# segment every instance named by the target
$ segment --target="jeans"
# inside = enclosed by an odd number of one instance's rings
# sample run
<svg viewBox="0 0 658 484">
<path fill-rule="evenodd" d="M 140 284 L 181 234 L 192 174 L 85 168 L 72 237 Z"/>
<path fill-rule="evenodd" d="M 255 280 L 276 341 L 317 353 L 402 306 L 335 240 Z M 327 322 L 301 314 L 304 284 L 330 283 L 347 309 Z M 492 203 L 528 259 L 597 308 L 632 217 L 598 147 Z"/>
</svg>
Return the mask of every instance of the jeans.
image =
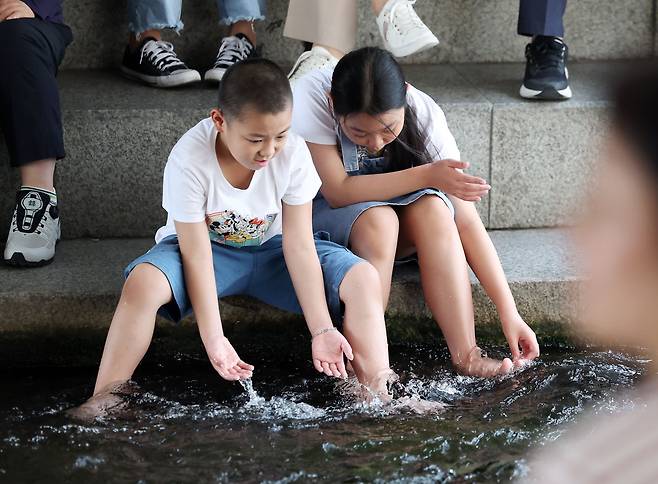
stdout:
<svg viewBox="0 0 658 484">
<path fill-rule="evenodd" d="M 182 0 L 128 0 L 129 31 L 138 34 L 150 29 L 162 29 L 169 28 L 179 32 L 183 27 L 181 16 Z M 263 20 L 266 8 L 266 0 L 216 0 L 219 13 L 219 24 L 230 25 L 238 21 L 252 21 Z"/>
</svg>

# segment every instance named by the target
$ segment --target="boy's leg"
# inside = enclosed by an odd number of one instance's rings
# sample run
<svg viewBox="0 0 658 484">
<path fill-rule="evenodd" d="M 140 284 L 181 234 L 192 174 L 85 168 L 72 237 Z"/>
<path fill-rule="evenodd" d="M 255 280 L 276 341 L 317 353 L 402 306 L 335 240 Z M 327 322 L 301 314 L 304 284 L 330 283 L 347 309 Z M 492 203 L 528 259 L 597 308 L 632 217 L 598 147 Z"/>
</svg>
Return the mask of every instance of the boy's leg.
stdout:
<svg viewBox="0 0 658 484">
<path fill-rule="evenodd" d="M 172 29 L 178 32 L 184 27 L 181 18 L 182 0 L 129 0 L 127 5 L 129 20 L 128 26 L 130 33 L 128 44 L 125 49 L 121 67 L 122 73 L 128 77 L 156 87 L 175 87 L 201 80 L 199 72 L 188 68 L 177 56 L 170 44 L 161 42 L 160 30 L 165 29 Z"/>
<path fill-rule="evenodd" d="M 17 265 L 40 265 L 50 262 L 54 256 L 56 242 L 59 238 L 59 221 L 54 184 L 55 160 L 65 156 L 58 86 L 56 79 L 58 66 L 72 37 L 69 27 L 33 18 L 0 21 L 0 53 L 5 61 L 6 67 L 0 71 L 0 125 L 4 134 L 12 166 L 19 168 L 22 182 L 4 257 L 10 263 Z"/>
<path fill-rule="evenodd" d="M 323 275 L 325 294 L 329 311 L 334 321 L 341 319 L 341 303 L 345 305 L 344 324 L 344 334 L 353 349 L 355 359 L 352 363 L 359 381 L 377 392 L 386 393 L 386 379 L 390 373 L 383 306 L 378 273 L 370 264 L 355 255 L 343 246 L 327 241 L 316 239 L 315 243 Z M 269 304 L 291 312 L 302 313 L 284 260 L 281 236 L 266 242 L 257 256 L 257 263 L 253 270 L 260 276 L 253 278 L 249 288 L 249 294 Z"/>
<path fill-rule="evenodd" d="M 487 358 L 481 355 L 476 345 L 474 311 L 467 263 L 457 228 L 451 211 L 442 199 L 436 196 L 430 195 L 421 198 L 402 210 L 400 216 L 400 235 L 398 255 L 403 256 L 416 252 L 420 269 L 421 280 L 426 302 L 442 331 L 450 351 L 453 363 L 459 371 L 465 374 L 477 376 L 490 376 L 509 372 L 512 367 L 511 361 L 507 359 L 500 361 Z"/>
<path fill-rule="evenodd" d="M 229 35 L 221 40 L 215 60 L 212 66 L 204 75 L 204 80 L 212 82 L 220 82 L 227 69 L 233 65 L 255 55 L 256 35 L 253 25 L 254 21 L 264 20 L 266 8 L 264 0 L 217 0 L 220 19 L 220 24 L 230 25 Z"/>
<path fill-rule="evenodd" d="M 383 395 L 387 393 L 387 381 L 391 373 L 389 362 L 386 328 L 380 292 L 378 288 L 380 281 L 378 272 L 372 265 L 364 261 L 353 266 L 347 273 L 340 284 L 339 290 L 340 300 L 344 303 L 345 309 L 343 323 L 343 332 L 352 348 L 354 356 L 352 366 L 359 381 L 374 392 Z"/>
<path fill-rule="evenodd" d="M 142 263 L 136 266 L 127 278 L 109 330 L 104 349 L 94 390 L 94 395 L 103 392 L 115 384 L 129 380 L 132 376 L 137 366 L 144 356 L 151 342 L 155 325 L 155 320 L 158 309 L 172 299 L 172 291 L 168 281 L 164 274 L 156 267 L 146 263 Z"/>
</svg>

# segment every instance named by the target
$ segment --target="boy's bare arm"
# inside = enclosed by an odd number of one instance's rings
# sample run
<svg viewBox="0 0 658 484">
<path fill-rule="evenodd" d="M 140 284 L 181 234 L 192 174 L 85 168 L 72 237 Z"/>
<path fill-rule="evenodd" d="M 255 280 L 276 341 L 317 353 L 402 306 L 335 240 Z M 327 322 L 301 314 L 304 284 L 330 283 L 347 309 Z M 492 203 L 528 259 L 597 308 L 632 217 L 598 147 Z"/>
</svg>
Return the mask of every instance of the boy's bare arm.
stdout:
<svg viewBox="0 0 658 484">
<path fill-rule="evenodd" d="M 187 223 L 175 222 L 182 259 L 187 292 L 194 310 L 201 337 L 212 365 L 222 377 L 228 380 L 234 380 L 251 377 L 253 366 L 246 364 L 240 359 L 232 346 L 224 335 L 219 310 L 213 263 L 211 244 L 205 222 L 193 223 Z"/>
<path fill-rule="evenodd" d="M 323 331 L 333 327 L 326 300 L 322 270 L 318 257 L 312 231 L 312 201 L 302 205 L 291 205 L 283 204 L 283 251 L 289 273 L 310 332 L 313 337 L 312 351 L 314 365 L 318 371 L 330 376 L 347 377 L 343 358 L 343 354 L 352 359 L 352 349 L 344 336 L 337 331 Z"/>
</svg>

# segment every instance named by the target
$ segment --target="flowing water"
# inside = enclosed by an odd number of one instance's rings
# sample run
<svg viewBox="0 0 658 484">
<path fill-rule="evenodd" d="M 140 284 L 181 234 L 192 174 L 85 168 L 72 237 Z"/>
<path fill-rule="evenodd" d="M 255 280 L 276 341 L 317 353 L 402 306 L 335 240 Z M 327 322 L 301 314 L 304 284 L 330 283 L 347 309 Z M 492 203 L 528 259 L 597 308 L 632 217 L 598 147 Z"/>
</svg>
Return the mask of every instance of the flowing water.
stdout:
<svg viewBox="0 0 658 484">
<path fill-rule="evenodd" d="M 624 354 L 567 348 L 546 349 L 539 362 L 511 376 L 490 380 L 456 376 L 450 368 L 445 351 L 413 346 L 392 347 L 392 363 L 401 379 L 392 386 L 396 399 L 393 405 L 365 404 L 355 401 L 331 379 L 317 375 L 305 356 L 286 355 L 276 359 L 272 349 L 263 348 L 241 356 L 257 366 L 253 381 L 241 384 L 223 382 L 204 361 L 181 354 L 171 363 L 146 365 L 134 376 L 138 386 L 124 396 L 127 403 L 117 415 L 86 424 L 73 420 L 64 411 L 83 402 L 92 390 L 94 369 L 78 370 L 14 372 L 3 375 L 3 394 L 0 404 L 0 482 L 314 482 L 503 482 L 532 472 L 527 463 L 529 449 L 554 440 L 587 409 L 605 415 L 636 404 L 625 393 L 644 373 L 647 362 Z M 443 412 L 418 415 L 409 409 L 409 396 L 447 404 Z"/>
</svg>

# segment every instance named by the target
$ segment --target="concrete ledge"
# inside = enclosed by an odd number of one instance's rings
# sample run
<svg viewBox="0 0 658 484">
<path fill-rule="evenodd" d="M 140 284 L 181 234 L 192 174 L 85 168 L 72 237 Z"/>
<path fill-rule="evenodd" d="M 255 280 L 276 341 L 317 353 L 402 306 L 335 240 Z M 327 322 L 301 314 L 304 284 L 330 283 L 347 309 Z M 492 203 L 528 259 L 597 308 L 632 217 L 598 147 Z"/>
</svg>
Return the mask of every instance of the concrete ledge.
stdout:
<svg viewBox="0 0 658 484">
<path fill-rule="evenodd" d="M 122 286 L 122 268 L 152 245 L 149 239 L 115 239 L 110 240 L 74 240 L 61 242 L 55 263 L 44 268 L 24 270 L 1 266 L 0 274 L 0 363 L 13 366 L 45 364 L 93 364 L 97 359 Z M 540 336 L 549 337 L 564 335 L 569 332 L 573 288 L 578 281 L 566 231 L 558 229 L 491 232 L 521 312 L 528 322 L 537 328 Z M 391 342 L 405 342 L 440 337 L 423 302 L 417 267 L 408 263 L 396 269 L 387 319 Z M 248 298 L 228 298 L 221 303 L 222 318 L 228 334 L 240 341 L 254 340 L 254 334 L 274 340 L 284 335 L 305 334 L 301 317 L 277 310 Z M 178 327 L 164 320 L 159 322 L 158 332 L 163 335 L 158 344 L 168 353 L 199 347 L 194 322 L 190 319 Z M 479 330 L 496 335 L 497 318 L 494 309 L 478 283 L 473 279 L 474 299 Z"/>
</svg>

